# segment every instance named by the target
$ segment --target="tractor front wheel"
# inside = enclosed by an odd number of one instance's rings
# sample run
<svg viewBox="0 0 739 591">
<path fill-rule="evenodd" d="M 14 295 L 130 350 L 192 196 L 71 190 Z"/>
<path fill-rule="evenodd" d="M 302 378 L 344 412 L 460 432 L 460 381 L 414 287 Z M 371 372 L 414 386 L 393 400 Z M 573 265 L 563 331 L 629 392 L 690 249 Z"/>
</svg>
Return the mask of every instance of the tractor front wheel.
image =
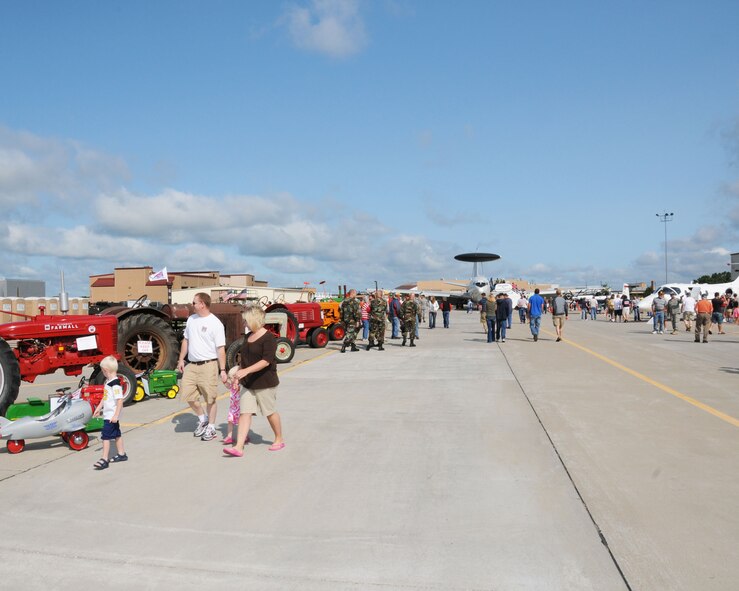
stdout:
<svg viewBox="0 0 739 591">
<path fill-rule="evenodd" d="M 287 363 L 291 361 L 294 356 L 295 348 L 292 342 L 288 339 L 280 336 L 277 340 L 277 344 L 275 357 L 277 363 Z"/>
<path fill-rule="evenodd" d="M 329 341 L 329 336 L 328 331 L 324 328 L 316 328 L 311 333 L 309 341 L 312 348 L 325 348 Z"/>
<path fill-rule="evenodd" d="M 345 336 L 346 330 L 344 324 L 340 322 L 338 322 L 330 326 L 329 330 L 329 334 L 330 340 L 334 341 L 343 340 Z"/>
<path fill-rule="evenodd" d="M 14 403 L 18 395 L 20 384 L 20 367 L 14 353 L 6 341 L 0 338 L 0 416 L 4 416 L 9 406 Z"/>
</svg>

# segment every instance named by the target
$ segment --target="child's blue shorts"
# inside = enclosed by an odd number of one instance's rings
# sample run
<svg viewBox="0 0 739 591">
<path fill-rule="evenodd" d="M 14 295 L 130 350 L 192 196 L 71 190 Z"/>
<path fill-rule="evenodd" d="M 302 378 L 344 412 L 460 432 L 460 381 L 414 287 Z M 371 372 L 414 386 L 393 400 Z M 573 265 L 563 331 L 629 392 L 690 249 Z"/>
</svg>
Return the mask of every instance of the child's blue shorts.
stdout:
<svg viewBox="0 0 739 591">
<path fill-rule="evenodd" d="M 101 437 L 104 440 L 113 440 L 121 437 L 120 422 L 113 423 L 108 420 L 104 420 Z"/>
</svg>

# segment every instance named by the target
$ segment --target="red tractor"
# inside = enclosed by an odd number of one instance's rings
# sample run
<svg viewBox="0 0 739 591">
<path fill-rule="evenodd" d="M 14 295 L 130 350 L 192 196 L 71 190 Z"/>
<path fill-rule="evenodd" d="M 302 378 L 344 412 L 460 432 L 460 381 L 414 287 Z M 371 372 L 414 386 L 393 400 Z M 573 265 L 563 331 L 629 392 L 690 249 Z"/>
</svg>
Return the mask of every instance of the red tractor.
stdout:
<svg viewBox="0 0 739 591">
<path fill-rule="evenodd" d="M 109 355 L 122 359 L 118 349 L 118 322 L 116 316 L 60 315 L 45 315 L 42 308 L 41 314 L 19 321 L 0 325 L 0 415 L 4 415 L 8 407 L 17 397 L 21 380 L 33 383 L 38 375 L 52 374 L 61 368 L 67 376 L 79 376 L 86 365 L 93 365 L 94 369 L 90 381 L 94 384 L 103 384 L 104 377 L 98 365 L 101 360 Z M 136 390 L 136 378 L 134 373 L 125 363 L 120 363 L 118 373 L 124 393 L 124 403 L 130 403 Z"/>
<path fill-rule="evenodd" d="M 344 337 L 345 332 L 343 326 L 339 321 L 327 327 L 322 306 L 315 302 L 299 302 L 297 303 L 278 303 L 268 306 L 265 311 L 266 315 L 266 328 L 278 337 L 276 360 L 280 363 L 291 362 L 297 345 L 306 344 L 315 348 L 324 348 L 330 340 L 337 340 Z M 229 367 L 238 363 L 240 349 L 243 345 L 244 335 L 232 342 L 227 349 L 227 363 Z"/>
</svg>

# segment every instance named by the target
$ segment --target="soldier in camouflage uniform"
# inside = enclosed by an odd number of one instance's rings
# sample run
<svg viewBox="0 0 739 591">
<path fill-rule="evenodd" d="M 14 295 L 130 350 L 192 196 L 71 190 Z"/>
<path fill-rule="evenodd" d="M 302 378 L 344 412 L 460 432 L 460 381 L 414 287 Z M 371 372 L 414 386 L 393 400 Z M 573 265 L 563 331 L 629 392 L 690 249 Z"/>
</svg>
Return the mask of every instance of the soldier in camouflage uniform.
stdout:
<svg viewBox="0 0 739 591">
<path fill-rule="evenodd" d="M 406 345 L 406 340 L 409 334 L 410 336 L 410 346 L 415 347 L 416 346 L 414 342 L 415 338 L 417 318 L 418 314 L 418 306 L 414 300 L 410 297 L 410 294 L 405 294 L 403 303 L 401 305 L 400 312 L 400 316 L 402 323 L 402 335 L 403 339 L 401 345 L 402 346 Z"/>
<path fill-rule="evenodd" d="M 386 325 L 387 307 L 387 303 L 384 298 L 382 291 L 377 291 L 370 304 L 370 328 L 369 341 L 367 347 L 368 352 L 375 345 L 375 340 L 380 351 L 384 350 L 383 344 Z"/>
<path fill-rule="evenodd" d="M 358 351 L 355 341 L 361 322 L 361 310 L 360 305 L 356 298 L 356 290 L 351 289 L 341 304 L 340 309 L 342 322 L 344 323 L 346 330 L 345 338 L 341 348 L 341 353 L 345 352 L 347 346 L 351 345 L 351 351 Z"/>
</svg>

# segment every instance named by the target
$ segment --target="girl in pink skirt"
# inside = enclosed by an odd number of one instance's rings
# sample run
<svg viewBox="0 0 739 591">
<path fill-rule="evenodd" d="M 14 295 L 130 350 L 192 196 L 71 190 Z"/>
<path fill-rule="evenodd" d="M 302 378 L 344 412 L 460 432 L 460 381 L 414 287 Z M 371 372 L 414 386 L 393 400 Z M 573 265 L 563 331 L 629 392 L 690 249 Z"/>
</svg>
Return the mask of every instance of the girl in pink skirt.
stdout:
<svg viewBox="0 0 739 591">
<path fill-rule="evenodd" d="M 230 395 L 230 401 L 228 415 L 228 424 L 226 437 L 223 440 L 223 444 L 232 444 L 234 440 L 233 436 L 234 424 L 238 424 L 240 416 L 240 393 L 241 387 L 239 381 L 234 374 L 240 369 L 237 364 L 228 371 Z"/>
</svg>

